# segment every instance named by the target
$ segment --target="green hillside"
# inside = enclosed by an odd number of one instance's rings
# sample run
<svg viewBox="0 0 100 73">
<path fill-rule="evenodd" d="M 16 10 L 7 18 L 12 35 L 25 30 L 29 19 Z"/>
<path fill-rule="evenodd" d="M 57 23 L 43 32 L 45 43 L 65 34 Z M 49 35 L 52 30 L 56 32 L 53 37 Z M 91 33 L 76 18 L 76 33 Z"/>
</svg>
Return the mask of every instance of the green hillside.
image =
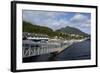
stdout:
<svg viewBox="0 0 100 73">
<path fill-rule="evenodd" d="M 27 32 L 32 33 L 41 34 L 48 35 L 49 38 L 54 38 L 55 37 L 63 39 L 80 39 L 85 37 L 80 37 L 82 36 L 86 36 L 88 35 L 78 29 L 71 27 L 68 26 L 64 28 L 62 28 L 56 31 L 54 31 L 50 28 L 43 26 L 41 26 L 29 23 L 30 22 L 23 21 L 23 32 Z M 75 36 L 71 36 L 71 34 L 80 35 L 81 36 L 76 37 Z"/>
<path fill-rule="evenodd" d="M 67 26 L 67 27 L 59 29 L 60 30 L 56 30 L 56 31 L 61 32 L 68 34 L 74 34 L 84 36 L 89 36 L 89 35 L 76 28 Z"/>
<path fill-rule="evenodd" d="M 38 33 L 39 34 L 45 34 L 51 37 L 55 36 L 56 34 L 57 36 L 57 32 L 55 32 L 51 29 L 47 27 L 37 25 L 33 24 L 32 24 L 28 22 L 23 21 L 23 32 Z"/>
</svg>

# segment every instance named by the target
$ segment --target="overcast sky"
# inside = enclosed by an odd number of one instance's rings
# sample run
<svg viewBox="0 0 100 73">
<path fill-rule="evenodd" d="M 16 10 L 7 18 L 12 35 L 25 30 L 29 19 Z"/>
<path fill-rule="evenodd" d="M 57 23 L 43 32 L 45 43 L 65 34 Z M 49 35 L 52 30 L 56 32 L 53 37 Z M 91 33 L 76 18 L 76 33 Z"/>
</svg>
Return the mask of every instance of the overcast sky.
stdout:
<svg viewBox="0 0 100 73">
<path fill-rule="evenodd" d="M 60 29 L 61 28 L 67 26 L 75 27 L 81 30 L 86 33 L 90 34 L 90 30 L 91 20 L 91 14 L 89 13 L 84 13 L 70 12 L 56 12 L 46 11 L 42 11 L 28 10 L 23 10 L 23 20 L 29 22 L 30 22 L 37 25 L 44 26 L 51 28 L 54 30 Z"/>
</svg>

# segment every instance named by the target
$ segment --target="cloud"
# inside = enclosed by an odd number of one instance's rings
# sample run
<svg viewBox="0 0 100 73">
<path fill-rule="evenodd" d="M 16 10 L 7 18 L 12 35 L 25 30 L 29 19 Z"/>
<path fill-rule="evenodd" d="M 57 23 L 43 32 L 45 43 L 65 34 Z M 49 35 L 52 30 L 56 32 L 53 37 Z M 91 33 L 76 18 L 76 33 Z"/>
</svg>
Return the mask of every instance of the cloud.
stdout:
<svg viewBox="0 0 100 73">
<path fill-rule="evenodd" d="M 71 21 L 76 22 L 82 22 L 88 18 L 84 15 L 80 14 L 77 14 L 73 16 L 71 20 Z"/>
<path fill-rule="evenodd" d="M 90 28 L 91 20 L 90 15 L 86 13 L 82 13 L 70 12 L 57 12 L 43 11 L 36 11 L 32 10 L 34 11 L 27 10 L 23 10 L 23 20 L 30 22 L 37 25 L 46 26 L 53 29 L 54 30 L 60 29 L 60 28 L 68 26 L 72 26 L 80 29 L 85 32 L 89 32 L 88 33 L 90 32 Z"/>
<path fill-rule="evenodd" d="M 89 18 L 84 14 L 75 14 L 70 20 L 71 23 L 78 26 L 83 27 L 85 28 L 90 27 L 91 22 Z"/>
<path fill-rule="evenodd" d="M 65 26 L 67 24 L 67 20 L 65 18 L 66 14 L 67 16 L 68 14 L 64 12 L 55 12 L 41 11 L 28 11 L 24 10 L 26 11 L 23 10 L 23 20 L 30 22 L 34 24 L 41 25 L 42 26 L 46 26 L 51 28 L 55 30 Z"/>
</svg>

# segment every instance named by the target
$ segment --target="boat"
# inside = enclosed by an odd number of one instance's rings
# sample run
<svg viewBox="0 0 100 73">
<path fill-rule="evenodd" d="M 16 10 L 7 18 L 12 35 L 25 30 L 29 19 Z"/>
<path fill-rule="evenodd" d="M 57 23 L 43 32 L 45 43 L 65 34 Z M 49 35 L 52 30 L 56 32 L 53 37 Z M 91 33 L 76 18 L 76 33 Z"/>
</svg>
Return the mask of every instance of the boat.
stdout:
<svg viewBox="0 0 100 73">
<path fill-rule="evenodd" d="M 23 39 L 23 44 L 22 42 L 23 46 L 22 45 L 23 49 L 22 50 L 23 54 L 23 58 L 33 56 L 41 55 L 45 54 L 49 54 L 55 52 L 59 53 L 64 50 L 71 45 L 76 42 L 80 42 L 80 40 L 66 40 L 51 38 L 53 39 L 49 38 L 48 38 L 47 34 L 46 36 L 42 35 L 29 33 L 26 33 L 22 36 L 26 39 Z"/>
<path fill-rule="evenodd" d="M 30 37 L 32 38 L 29 37 L 25 40 L 23 40 L 23 57 L 37 56 L 38 55 L 47 54 L 55 52 L 59 53 L 65 49 L 73 43 L 69 42 L 65 42 L 57 39 L 54 41 L 55 40 L 51 41 L 53 40 L 48 38 L 44 38 L 36 37 L 37 38 L 33 37 L 34 38 Z"/>
</svg>

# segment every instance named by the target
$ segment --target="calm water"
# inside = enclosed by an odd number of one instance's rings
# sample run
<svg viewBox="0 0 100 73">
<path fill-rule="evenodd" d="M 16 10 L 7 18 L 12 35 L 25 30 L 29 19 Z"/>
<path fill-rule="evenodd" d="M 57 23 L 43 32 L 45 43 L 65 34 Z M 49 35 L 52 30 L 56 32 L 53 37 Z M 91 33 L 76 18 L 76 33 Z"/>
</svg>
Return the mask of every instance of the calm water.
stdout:
<svg viewBox="0 0 100 73">
<path fill-rule="evenodd" d="M 90 45 L 91 47 L 90 40 L 85 40 L 85 41 L 77 43 L 75 43 L 67 48 L 63 51 L 60 53 L 56 55 L 52 54 L 49 54 L 38 56 L 28 58 L 24 58 L 23 60 L 24 64 L 26 62 L 36 62 L 49 61 L 59 61 L 72 60 L 81 60 L 90 59 L 91 57 L 91 51 L 90 53 L 91 49 Z"/>
</svg>

